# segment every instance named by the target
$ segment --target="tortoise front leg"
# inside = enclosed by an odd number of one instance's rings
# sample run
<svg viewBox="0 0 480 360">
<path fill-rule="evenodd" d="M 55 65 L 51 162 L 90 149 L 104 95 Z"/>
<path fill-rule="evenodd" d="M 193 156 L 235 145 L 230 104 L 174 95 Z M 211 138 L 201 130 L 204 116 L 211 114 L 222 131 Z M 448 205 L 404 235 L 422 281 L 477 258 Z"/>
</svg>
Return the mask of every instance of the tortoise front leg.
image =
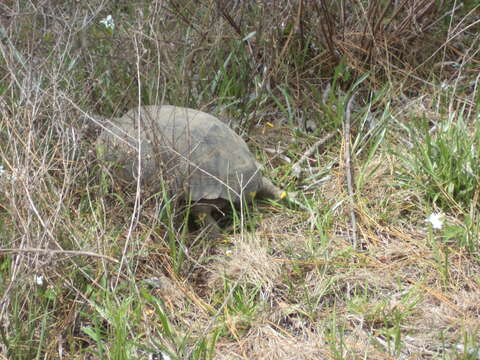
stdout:
<svg viewBox="0 0 480 360">
<path fill-rule="evenodd" d="M 194 204 L 191 210 L 193 215 L 198 223 L 200 223 L 203 228 L 205 228 L 208 233 L 209 237 L 214 238 L 218 238 L 221 234 L 221 229 L 216 221 L 212 215 L 213 208 L 211 205 L 201 204 Z"/>
</svg>

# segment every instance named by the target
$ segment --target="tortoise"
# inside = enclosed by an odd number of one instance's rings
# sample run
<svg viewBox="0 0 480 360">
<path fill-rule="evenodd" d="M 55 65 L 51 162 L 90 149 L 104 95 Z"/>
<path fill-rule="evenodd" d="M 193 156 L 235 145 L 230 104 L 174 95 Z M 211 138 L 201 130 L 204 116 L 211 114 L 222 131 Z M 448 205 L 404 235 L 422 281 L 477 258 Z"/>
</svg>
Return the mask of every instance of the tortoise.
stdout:
<svg viewBox="0 0 480 360">
<path fill-rule="evenodd" d="M 136 182 L 140 173 L 140 183 L 157 191 L 161 190 L 161 180 L 169 179 L 169 190 L 192 204 L 191 211 L 193 215 L 200 218 L 214 233 L 218 233 L 220 229 L 212 214 L 215 209 L 225 210 L 231 204 L 238 205 L 244 201 L 251 201 L 255 196 L 276 199 L 283 199 L 286 195 L 271 183 L 272 182 L 261 174 L 260 167 L 243 139 L 224 123 L 214 116 L 195 109 L 166 105 L 150 105 L 131 109 L 121 117 L 104 121 L 102 130 L 96 142 L 97 153 L 102 160 L 119 164 L 114 171 L 115 179 L 128 183 Z"/>
</svg>

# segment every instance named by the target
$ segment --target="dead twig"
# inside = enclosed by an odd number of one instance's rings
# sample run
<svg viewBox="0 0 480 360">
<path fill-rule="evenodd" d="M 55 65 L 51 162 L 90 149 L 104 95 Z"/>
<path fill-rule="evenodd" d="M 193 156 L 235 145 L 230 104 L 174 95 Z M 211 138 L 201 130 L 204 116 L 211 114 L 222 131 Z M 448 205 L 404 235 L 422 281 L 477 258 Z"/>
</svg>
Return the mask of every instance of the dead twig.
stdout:
<svg viewBox="0 0 480 360">
<path fill-rule="evenodd" d="M 40 248 L 0 248 L 0 253 L 38 253 L 48 255 L 60 255 L 79 256 L 83 256 L 101 258 L 109 261 L 114 263 L 118 263 L 118 260 L 109 256 L 87 251 L 65 250 L 44 249 Z"/>
<path fill-rule="evenodd" d="M 328 141 L 334 137 L 335 133 L 336 132 L 332 132 L 328 133 L 322 138 L 316 142 L 309 148 L 307 150 L 295 164 L 293 165 L 292 170 L 293 174 L 298 177 L 300 174 L 302 170 L 301 166 L 303 162 L 305 162 L 316 150 L 322 146 Z"/>
<path fill-rule="evenodd" d="M 352 233 L 352 244 L 354 248 L 357 248 L 357 225 L 355 212 L 354 197 L 353 172 L 351 166 L 351 159 L 350 155 L 351 149 L 351 119 L 350 121 L 351 113 L 351 106 L 354 99 L 354 94 L 348 101 L 345 110 L 344 132 L 345 148 L 344 157 L 346 178 L 347 180 L 347 186 L 349 197 L 350 217 Z"/>
</svg>

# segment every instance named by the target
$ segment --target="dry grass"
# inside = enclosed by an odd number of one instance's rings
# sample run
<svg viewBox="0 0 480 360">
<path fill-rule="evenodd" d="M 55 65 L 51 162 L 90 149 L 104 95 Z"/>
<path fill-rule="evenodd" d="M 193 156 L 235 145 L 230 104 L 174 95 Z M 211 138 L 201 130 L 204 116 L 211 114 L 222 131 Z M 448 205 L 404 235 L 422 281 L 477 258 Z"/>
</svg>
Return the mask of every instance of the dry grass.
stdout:
<svg viewBox="0 0 480 360">
<path fill-rule="evenodd" d="M 38 4 L 12 0 L 0 2 L 0 358 L 136 359 L 157 357 L 181 359 L 477 359 L 480 351 L 479 206 L 479 66 L 478 5 L 428 1 L 383 2 L 379 1 L 265 1 L 253 2 L 193 1 L 82 2 L 67 5 L 54 1 Z M 265 171 L 275 183 L 296 194 L 297 204 L 262 203 L 233 219 L 234 228 L 217 241 L 207 241 L 200 230 L 188 232 L 186 219 L 167 198 L 115 187 L 114 181 L 97 162 L 92 144 L 96 132 L 85 131 L 85 114 L 116 115 L 135 105 L 163 103 L 199 108 L 229 119 L 265 165 Z M 344 149 L 350 149 L 354 187 L 348 190 Z M 443 229 L 435 229 L 424 220 L 432 213 L 442 213 Z M 353 95 L 350 138 L 345 136 L 346 107 Z M 111 13 L 116 26 L 111 30 L 99 22 Z M 357 247 L 352 245 L 352 209 L 356 224 Z M 327 133 L 334 134 L 328 141 L 309 151 Z M 300 171 L 293 166 L 302 158 Z"/>
</svg>

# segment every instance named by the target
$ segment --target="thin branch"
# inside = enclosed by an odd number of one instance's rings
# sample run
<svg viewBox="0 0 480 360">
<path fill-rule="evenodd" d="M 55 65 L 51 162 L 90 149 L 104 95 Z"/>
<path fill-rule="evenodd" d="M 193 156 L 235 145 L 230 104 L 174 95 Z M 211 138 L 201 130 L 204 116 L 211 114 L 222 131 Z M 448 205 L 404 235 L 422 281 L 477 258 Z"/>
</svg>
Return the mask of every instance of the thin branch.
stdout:
<svg viewBox="0 0 480 360">
<path fill-rule="evenodd" d="M 137 101 L 138 105 L 136 123 L 137 131 L 137 162 L 137 166 L 136 193 L 133 211 L 131 215 L 130 222 L 126 239 L 122 252 L 122 256 L 118 273 L 115 283 L 114 288 L 116 288 L 120 280 L 120 278 L 122 267 L 125 263 L 127 256 L 127 251 L 135 228 L 138 224 L 140 214 L 141 198 L 142 165 L 143 167 L 142 156 L 142 137 L 141 133 L 143 127 L 141 121 L 141 111 L 140 107 L 141 103 L 141 89 L 142 91 L 140 63 L 141 57 L 139 49 L 139 45 L 137 37 L 135 35 L 134 40 L 135 44 L 137 77 L 138 95 Z M 128 269 L 130 269 L 127 264 Z"/>
<path fill-rule="evenodd" d="M 119 263 L 119 261 L 114 258 L 104 255 L 92 252 L 85 251 L 65 250 L 44 249 L 40 248 L 0 248 L 0 253 L 38 253 L 48 255 L 62 255 L 83 256 L 101 258 L 109 261 L 115 263 Z"/>
<path fill-rule="evenodd" d="M 294 175 L 297 176 L 299 175 L 302 169 L 301 166 L 316 150 L 322 146 L 328 141 L 334 137 L 335 133 L 336 132 L 332 132 L 328 133 L 322 138 L 313 144 L 301 157 L 293 166 L 292 169 Z"/>
<path fill-rule="evenodd" d="M 355 212 L 354 195 L 354 189 L 353 172 L 351 166 L 351 159 L 350 155 L 351 151 L 351 106 L 353 102 L 355 96 L 353 94 L 346 105 L 345 114 L 344 128 L 345 144 L 345 151 L 344 155 L 345 165 L 345 171 L 346 175 L 348 192 L 349 196 L 350 213 L 350 217 L 352 233 L 352 244 L 354 248 L 357 248 L 357 243 L 358 239 L 357 232 L 357 224 Z"/>
<path fill-rule="evenodd" d="M 220 1 L 216 1 L 217 8 L 223 17 L 230 25 L 234 30 L 240 38 L 243 38 L 243 34 L 241 29 L 240 27 L 234 20 L 227 11 Z"/>
</svg>

